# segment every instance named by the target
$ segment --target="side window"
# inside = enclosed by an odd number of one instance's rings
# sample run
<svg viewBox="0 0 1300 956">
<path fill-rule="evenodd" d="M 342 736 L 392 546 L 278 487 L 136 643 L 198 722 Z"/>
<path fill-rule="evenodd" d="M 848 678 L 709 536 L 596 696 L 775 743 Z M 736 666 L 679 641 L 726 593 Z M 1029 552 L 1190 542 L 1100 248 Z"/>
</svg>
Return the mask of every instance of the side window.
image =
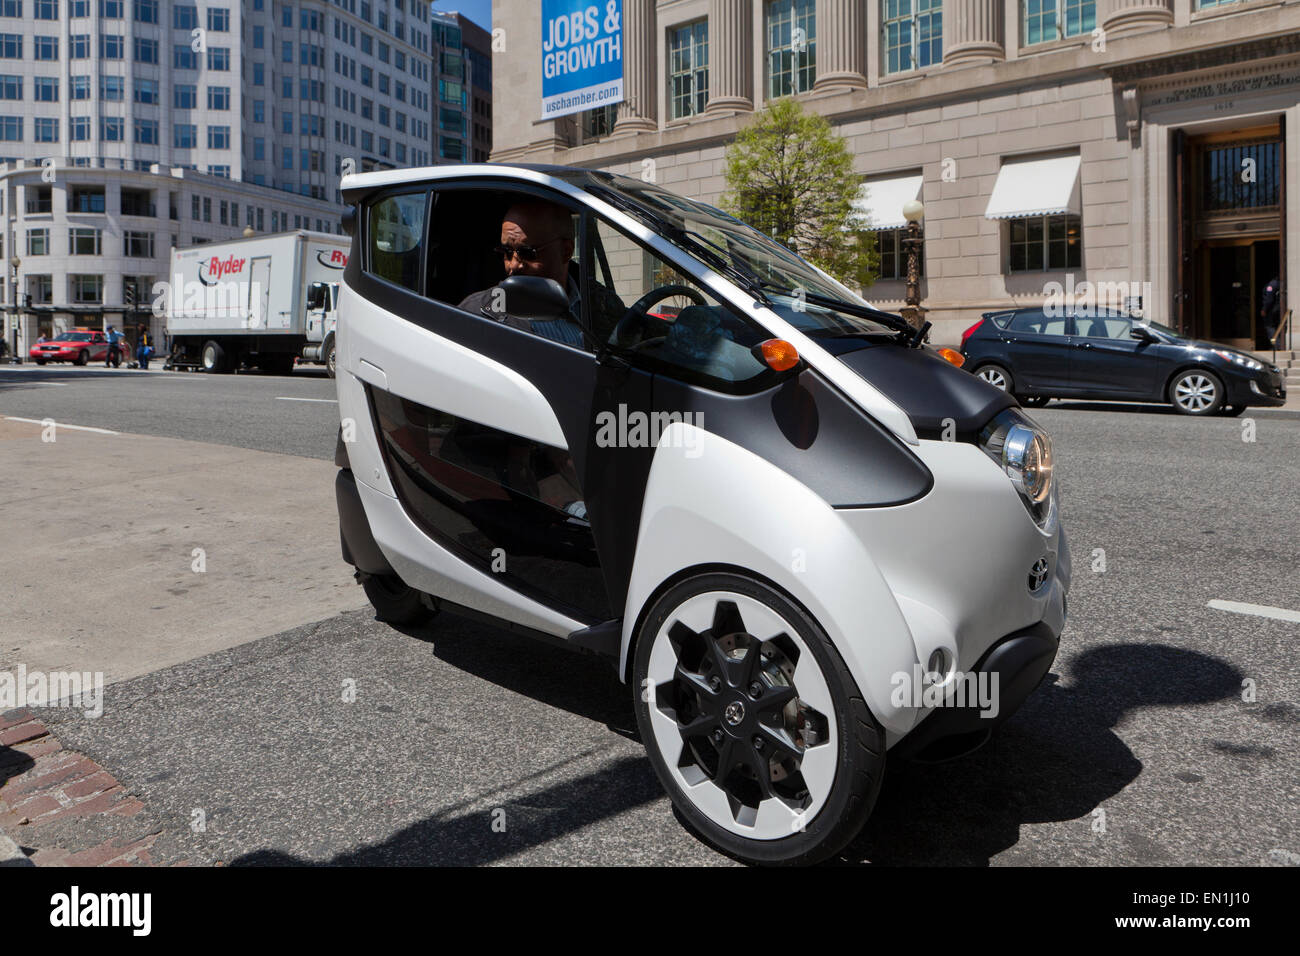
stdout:
<svg viewBox="0 0 1300 956">
<path fill-rule="evenodd" d="M 698 284 L 649 249 L 602 220 L 593 217 L 584 267 L 590 282 L 588 321 L 597 340 L 642 366 L 687 382 L 734 392 L 771 370 L 750 350 L 771 335 L 764 330 L 737 315 Z"/>
<path fill-rule="evenodd" d="M 385 196 L 373 201 L 368 209 L 367 224 L 367 271 L 375 276 L 416 292 L 420 292 L 420 273 L 425 223 L 426 192 L 418 191 Z"/>
<path fill-rule="evenodd" d="M 1042 312 L 1027 312 L 1018 314 L 1009 322 L 1008 331 L 1062 337 L 1067 334 L 1065 317 L 1050 317 Z"/>
<path fill-rule="evenodd" d="M 1076 316 L 1075 320 L 1080 336 L 1095 338 L 1126 339 L 1130 338 L 1131 320 L 1125 318 L 1102 314 L 1094 316 Z"/>
</svg>

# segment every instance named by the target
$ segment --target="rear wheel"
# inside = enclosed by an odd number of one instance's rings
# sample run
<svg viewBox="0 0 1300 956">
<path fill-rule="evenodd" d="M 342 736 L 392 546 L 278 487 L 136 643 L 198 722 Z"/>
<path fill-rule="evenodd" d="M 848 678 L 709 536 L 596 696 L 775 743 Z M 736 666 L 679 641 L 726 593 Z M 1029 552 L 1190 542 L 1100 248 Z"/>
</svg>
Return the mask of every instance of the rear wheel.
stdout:
<svg viewBox="0 0 1300 956">
<path fill-rule="evenodd" d="M 74 364 L 80 366 L 84 366 L 88 364 L 89 357 L 87 350 L 81 350 L 75 360 Z"/>
<path fill-rule="evenodd" d="M 204 344 L 201 355 L 201 364 L 204 371 L 210 373 L 220 373 L 226 370 L 225 354 L 220 344 L 210 339 Z"/>
<path fill-rule="evenodd" d="M 413 624 L 422 622 L 430 616 L 431 612 L 423 602 L 421 592 L 411 587 L 394 575 L 368 575 L 363 578 L 362 583 L 367 596 L 375 610 L 378 620 L 394 624 Z"/>
<path fill-rule="evenodd" d="M 38 366 L 42 366 L 46 364 L 46 359 L 36 359 L 35 362 Z"/>
<path fill-rule="evenodd" d="M 884 772 L 884 738 L 840 656 L 816 621 L 770 586 L 735 573 L 703 574 L 676 585 L 654 604 L 639 632 L 633 668 L 638 729 L 659 779 L 682 816 L 707 842 L 740 859 L 763 864 L 804 864 L 823 860 L 842 849 L 861 829 L 873 807 Z"/>
<path fill-rule="evenodd" d="M 1210 415 L 1217 411 L 1222 404 L 1224 391 L 1221 381 L 1212 373 L 1202 369 L 1192 369 L 1179 374 L 1171 383 L 1169 389 L 1169 397 L 1176 410 L 1180 413 L 1195 416 L 1203 416 Z"/>
<path fill-rule="evenodd" d="M 322 355 L 329 378 L 334 378 L 336 374 L 336 349 L 334 337 L 331 335 L 327 340 L 322 350 Z"/>
<path fill-rule="evenodd" d="M 1006 392 L 1012 391 L 1013 379 L 1010 372 L 1002 366 L 995 364 L 987 364 L 978 368 L 975 373 L 978 377 L 996 388 Z"/>
</svg>

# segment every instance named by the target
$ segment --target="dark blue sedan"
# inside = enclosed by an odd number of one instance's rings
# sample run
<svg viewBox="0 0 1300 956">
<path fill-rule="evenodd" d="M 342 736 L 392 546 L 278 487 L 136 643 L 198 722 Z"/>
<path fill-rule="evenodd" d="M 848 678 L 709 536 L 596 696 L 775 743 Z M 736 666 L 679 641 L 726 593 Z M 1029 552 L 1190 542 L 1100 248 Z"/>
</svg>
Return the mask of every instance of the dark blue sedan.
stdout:
<svg viewBox="0 0 1300 956">
<path fill-rule="evenodd" d="M 1182 414 L 1205 416 L 1222 410 L 1235 416 L 1249 406 L 1281 406 L 1286 400 L 1284 373 L 1247 353 L 1214 343 L 1186 338 L 1162 325 L 1108 310 L 1068 315 L 1038 307 L 989 313 L 963 334 L 961 348 L 967 370 L 1000 389 L 1013 393 L 1024 406 L 1042 406 L 1055 397 L 1171 403 Z"/>
</svg>

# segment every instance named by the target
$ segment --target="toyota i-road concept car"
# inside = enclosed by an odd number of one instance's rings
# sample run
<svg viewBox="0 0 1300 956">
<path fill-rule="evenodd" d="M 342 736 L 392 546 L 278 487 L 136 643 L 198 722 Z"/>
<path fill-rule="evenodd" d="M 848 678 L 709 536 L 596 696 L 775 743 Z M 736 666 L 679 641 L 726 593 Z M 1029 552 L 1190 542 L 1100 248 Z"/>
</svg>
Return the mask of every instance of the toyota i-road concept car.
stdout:
<svg viewBox="0 0 1300 956">
<path fill-rule="evenodd" d="M 790 250 L 723 212 L 635 179 L 564 167 L 469 165 L 347 175 L 342 184 L 353 243 L 339 302 L 337 388 L 342 422 L 337 487 L 343 550 L 382 620 L 411 624 L 441 608 L 607 656 L 629 688 L 641 737 L 663 786 L 688 823 L 713 846 L 752 863 L 809 863 L 835 854 L 863 827 L 880 787 L 887 752 L 925 754 L 972 745 L 1009 716 L 1048 672 L 1064 625 L 1071 562 L 1058 515 L 1050 439 L 1006 394 L 943 360 L 901 318 L 878 311 Z"/>
</svg>

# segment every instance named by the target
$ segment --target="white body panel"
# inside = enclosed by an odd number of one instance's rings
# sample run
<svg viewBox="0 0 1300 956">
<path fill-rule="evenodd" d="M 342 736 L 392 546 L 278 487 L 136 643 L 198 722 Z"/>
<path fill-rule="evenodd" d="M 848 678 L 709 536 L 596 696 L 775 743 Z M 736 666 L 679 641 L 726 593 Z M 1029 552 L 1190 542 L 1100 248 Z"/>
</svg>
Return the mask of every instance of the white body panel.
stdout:
<svg viewBox="0 0 1300 956">
<path fill-rule="evenodd" d="M 348 237 L 299 231 L 172 250 L 168 282 L 172 285 L 165 299 L 167 332 L 172 336 L 288 335 L 319 343 L 334 316 L 309 316 L 306 307 L 306 289 L 312 281 L 340 283 L 350 244 Z"/>
</svg>

